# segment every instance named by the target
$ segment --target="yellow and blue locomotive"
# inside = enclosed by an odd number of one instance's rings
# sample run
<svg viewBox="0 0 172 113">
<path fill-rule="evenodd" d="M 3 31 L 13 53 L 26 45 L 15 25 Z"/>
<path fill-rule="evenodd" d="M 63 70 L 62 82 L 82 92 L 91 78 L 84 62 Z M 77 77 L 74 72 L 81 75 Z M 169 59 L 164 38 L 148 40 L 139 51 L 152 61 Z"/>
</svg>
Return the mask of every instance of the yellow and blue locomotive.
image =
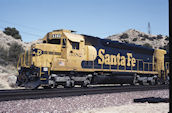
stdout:
<svg viewBox="0 0 172 113">
<path fill-rule="evenodd" d="M 152 49 L 137 45 L 131 44 L 121 43 L 116 41 L 112 41 L 108 39 L 103 39 L 96 37 L 85 35 L 77 34 L 73 31 L 69 30 L 54 30 L 54 31 L 47 33 L 43 39 L 43 43 L 37 44 L 32 45 L 30 49 L 26 51 L 20 56 L 17 67 L 19 73 L 16 84 L 27 88 L 37 88 L 41 86 L 45 88 L 53 88 L 59 85 L 63 85 L 65 87 L 74 87 L 74 85 L 81 85 L 82 87 L 86 87 L 90 84 L 134 84 L 152 84 L 152 85 L 165 82 L 167 79 L 169 67 L 169 63 L 164 61 L 164 56 L 166 53 L 166 51 L 161 49 Z"/>
</svg>

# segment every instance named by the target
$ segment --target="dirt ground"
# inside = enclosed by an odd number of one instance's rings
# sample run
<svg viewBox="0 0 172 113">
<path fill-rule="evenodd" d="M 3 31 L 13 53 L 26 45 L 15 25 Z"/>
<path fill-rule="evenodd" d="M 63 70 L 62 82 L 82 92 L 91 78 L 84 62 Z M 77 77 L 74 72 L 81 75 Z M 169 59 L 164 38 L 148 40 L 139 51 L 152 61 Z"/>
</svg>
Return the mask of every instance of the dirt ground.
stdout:
<svg viewBox="0 0 172 113">
<path fill-rule="evenodd" d="M 169 103 L 130 103 L 132 104 L 117 106 L 108 107 L 102 108 L 98 108 L 86 111 L 78 111 L 73 113 L 168 113 L 169 111 Z"/>
</svg>

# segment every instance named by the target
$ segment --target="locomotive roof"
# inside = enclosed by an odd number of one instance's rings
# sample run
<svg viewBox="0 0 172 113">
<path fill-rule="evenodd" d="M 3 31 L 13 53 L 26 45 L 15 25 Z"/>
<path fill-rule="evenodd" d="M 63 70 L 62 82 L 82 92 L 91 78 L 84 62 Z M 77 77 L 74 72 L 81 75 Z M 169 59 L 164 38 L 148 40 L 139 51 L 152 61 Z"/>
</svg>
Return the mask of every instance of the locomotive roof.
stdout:
<svg viewBox="0 0 172 113">
<path fill-rule="evenodd" d="M 77 32 L 73 30 L 60 29 L 56 30 L 53 30 L 53 32 L 58 31 L 66 31 L 73 32 Z"/>
<path fill-rule="evenodd" d="M 108 39 L 101 39 L 101 38 L 88 35 L 80 34 L 82 35 L 86 38 L 85 39 L 86 44 L 89 44 L 97 46 L 101 43 L 102 44 L 107 47 L 111 47 L 123 49 L 127 50 L 131 50 L 136 52 L 140 52 L 146 54 L 153 54 L 154 49 L 140 45 L 132 44 L 125 43 L 117 41 L 115 41 Z"/>
<path fill-rule="evenodd" d="M 117 41 L 113 41 L 109 39 L 104 39 L 103 38 L 102 43 L 103 41 L 106 46 L 116 47 L 114 48 L 119 48 L 127 50 L 131 50 L 139 53 L 148 54 L 153 54 L 154 50 L 154 49 L 140 45 L 132 44 L 124 43 Z"/>
<path fill-rule="evenodd" d="M 121 42 L 108 39 L 101 39 L 101 38 L 88 35 L 80 34 L 88 38 L 98 39 L 97 40 L 99 39 L 106 42 L 111 42 L 117 44 L 119 44 L 127 46 L 139 48 L 143 48 L 149 50 L 154 50 L 151 48 L 140 45 L 133 44 L 125 43 Z"/>
</svg>

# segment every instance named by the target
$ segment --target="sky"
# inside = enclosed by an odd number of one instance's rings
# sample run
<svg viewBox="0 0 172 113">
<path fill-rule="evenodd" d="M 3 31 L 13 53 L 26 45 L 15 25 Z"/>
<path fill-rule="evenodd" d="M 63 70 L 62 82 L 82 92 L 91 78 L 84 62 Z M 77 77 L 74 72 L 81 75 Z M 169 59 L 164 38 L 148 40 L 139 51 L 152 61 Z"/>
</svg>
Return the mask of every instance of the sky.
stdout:
<svg viewBox="0 0 172 113">
<path fill-rule="evenodd" d="M 116 34 L 124 32 L 129 29 L 134 29 L 143 32 L 148 33 L 148 22 L 150 22 L 151 30 L 151 34 L 156 35 L 160 34 L 169 36 L 169 21 L 168 0 L 0 0 L 0 30 L 3 31 L 7 27 L 15 27 L 20 33 L 24 42 L 28 42 L 36 40 L 42 38 L 49 32 L 59 29 L 67 29 L 77 31 L 76 34 L 84 34 L 98 37 L 103 38 Z"/>
</svg>

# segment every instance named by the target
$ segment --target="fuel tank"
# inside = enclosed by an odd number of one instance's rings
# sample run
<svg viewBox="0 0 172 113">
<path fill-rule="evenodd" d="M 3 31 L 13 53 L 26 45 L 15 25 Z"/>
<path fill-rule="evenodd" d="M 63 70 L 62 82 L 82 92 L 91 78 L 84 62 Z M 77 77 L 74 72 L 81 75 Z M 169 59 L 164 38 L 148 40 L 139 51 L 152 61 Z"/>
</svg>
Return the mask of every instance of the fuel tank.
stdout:
<svg viewBox="0 0 172 113">
<path fill-rule="evenodd" d="M 113 73 L 106 75 L 98 75 L 94 76 L 93 81 L 92 79 L 92 84 L 132 84 L 135 77 L 135 73 L 123 72 L 113 72 Z"/>
</svg>

